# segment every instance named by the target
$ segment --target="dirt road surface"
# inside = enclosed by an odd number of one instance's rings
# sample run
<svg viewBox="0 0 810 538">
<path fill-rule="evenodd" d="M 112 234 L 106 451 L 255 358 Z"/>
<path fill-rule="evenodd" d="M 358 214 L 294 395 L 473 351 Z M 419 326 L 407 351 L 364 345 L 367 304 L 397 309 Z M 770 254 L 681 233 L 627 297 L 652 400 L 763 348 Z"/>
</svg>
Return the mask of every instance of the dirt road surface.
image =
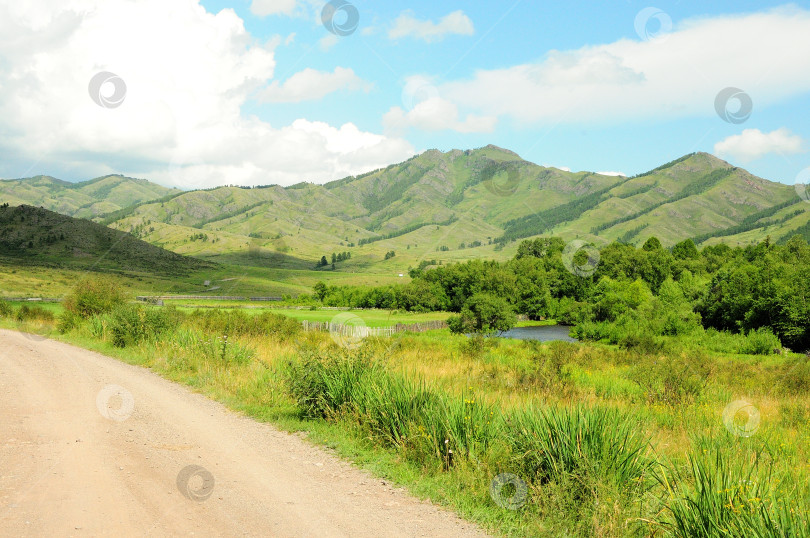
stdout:
<svg viewBox="0 0 810 538">
<path fill-rule="evenodd" d="M 233 413 L 219 404 L 148 371 L 87 350 L 11 331 L 0 330 L 0 536 L 267 536 L 292 537 L 339 536 L 366 537 L 393 536 L 486 536 L 481 530 L 446 511 L 412 497 L 297 437 Z"/>
</svg>

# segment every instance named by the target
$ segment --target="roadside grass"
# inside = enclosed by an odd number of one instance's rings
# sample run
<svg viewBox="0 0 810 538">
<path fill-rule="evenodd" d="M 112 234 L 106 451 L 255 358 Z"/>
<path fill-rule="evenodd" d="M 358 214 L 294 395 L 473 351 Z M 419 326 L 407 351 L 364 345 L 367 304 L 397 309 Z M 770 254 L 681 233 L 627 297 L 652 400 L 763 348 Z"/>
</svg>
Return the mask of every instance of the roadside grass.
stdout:
<svg viewBox="0 0 810 538">
<path fill-rule="evenodd" d="M 326 333 L 304 333 L 293 320 L 267 312 L 255 316 L 213 309 L 192 314 L 127 305 L 125 309 L 96 316 L 59 335 L 53 321 L 43 319 L 36 329 L 48 335 L 149 368 L 250 416 L 299 433 L 423 498 L 428 498 L 497 533 L 514 536 L 807 536 L 810 503 L 810 433 L 806 426 L 810 411 L 810 370 L 804 357 L 733 355 L 689 350 L 648 353 L 606 345 L 488 339 L 474 346 L 468 338 L 441 331 L 367 339 L 357 351 L 341 350 Z M 511 472 L 526 484 L 526 499 L 518 511 L 500 507 L 489 493 L 493 478 Z M 758 422 L 752 430 L 748 414 L 723 415 L 730 403 L 745 399 L 758 409 Z M 16 305 L 0 307 L 0 326 L 17 328 Z M 517 492 L 506 485 L 500 498 L 509 498 Z M 149 331 L 138 327 L 153 312 Z"/>
</svg>

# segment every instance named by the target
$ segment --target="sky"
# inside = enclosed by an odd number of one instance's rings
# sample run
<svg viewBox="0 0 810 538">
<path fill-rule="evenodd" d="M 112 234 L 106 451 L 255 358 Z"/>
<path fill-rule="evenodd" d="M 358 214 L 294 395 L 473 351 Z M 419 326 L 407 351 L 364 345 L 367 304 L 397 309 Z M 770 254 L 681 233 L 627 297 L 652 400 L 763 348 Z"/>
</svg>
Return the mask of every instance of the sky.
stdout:
<svg viewBox="0 0 810 538">
<path fill-rule="evenodd" d="M 427 149 L 473 149 L 494 143 L 538 164 L 572 170 L 635 175 L 694 151 L 706 151 L 769 180 L 792 184 L 810 175 L 810 3 L 668 0 L 599 2 L 512 0 L 499 2 L 324 0 L 0 0 L 0 177 L 9 179 L 43 174 L 74 182 L 116 173 L 187 189 L 232 185 L 322 183 L 400 162 Z"/>
</svg>

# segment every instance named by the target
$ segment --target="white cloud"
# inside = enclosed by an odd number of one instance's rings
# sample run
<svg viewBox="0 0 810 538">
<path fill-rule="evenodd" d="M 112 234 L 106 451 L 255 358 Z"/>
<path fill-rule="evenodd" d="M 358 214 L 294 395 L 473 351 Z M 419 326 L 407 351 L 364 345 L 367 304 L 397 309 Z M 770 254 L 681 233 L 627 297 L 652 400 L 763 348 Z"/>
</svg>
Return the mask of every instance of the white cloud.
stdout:
<svg viewBox="0 0 810 538">
<path fill-rule="evenodd" d="M 323 72 L 308 68 L 293 75 L 282 84 L 277 81 L 273 82 L 269 87 L 260 92 L 259 99 L 266 102 L 299 102 L 320 99 L 330 93 L 341 90 L 359 90 L 370 91 L 371 85 L 358 77 L 351 68 L 336 67 L 333 72 Z"/>
<path fill-rule="evenodd" d="M 452 130 L 463 133 L 473 133 L 492 132 L 497 122 L 496 118 L 492 117 L 469 115 L 462 121 L 459 117 L 458 107 L 454 104 L 439 97 L 431 97 L 416 104 L 412 109 L 407 112 L 397 106 L 393 107 L 384 115 L 383 124 L 387 132 L 397 133 L 408 127 L 413 127 L 427 131 Z"/>
<path fill-rule="evenodd" d="M 0 115 L 3 119 L 3 134 L 0 138 L 0 175 L 11 177 L 40 173 L 85 178 L 116 172 L 186 187 L 198 187 L 225 184 L 288 184 L 304 180 L 321 182 L 380 167 L 413 155 L 409 142 L 361 131 L 351 124 L 335 126 L 300 119 L 287 126 L 274 126 L 254 116 L 243 115 L 242 110 L 251 96 L 267 87 L 275 68 L 274 48 L 280 39 L 260 44 L 245 30 L 242 20 L 229 8 L 214 15 L 206 12 L 195 0 L 68 0 L 59 4 L 48 0 L 32 0 L 0 5 Z M 109 109 L 96 105 L 88 94 L 88 82 L 98 71 L 112 71 L 124 80 L 128 91 L 121 107 Z"/>
<path fill-rule="evenodd" d="M 805 141 L 798 135 L 794 134 L 786 128 L 781 128 L 765 134 L 758 129 L 747 129 L 738 135 L 732 135 L 714 145 L 714 152 L 718 157 L 725 158 L 730 157 L 744 163 L 752 161 L 772 153 L 787 155 L 805 152 Z"/>
<path fill-rule="evenodd" d="M 250 10 L 254 15 L 261 16 L 276 15 L 280 14 L 287 15 L 292 15 L 296 7 L 296 0 L 252 0 Z"/>
<path fill-rule="evenodd" d="M 656 118 L 664 119 L 713 115 L 715 96 L 729 86 L 741 88 L 753 98 L 755 116 L 757 108 L 810 90 L 810 12 L 792 5 L 759 13 L 689 20 L 678 25 L 665 39 L 645 41 L 623 39 L 613 43 L 566 51 L 551 51 L 541 61 L 499 69 L 478 71 L 472 79 L 451 82 L 439 87 L 442 96 L 460 106 L 468 107 L 483 115 L 508 116 L 523 124 L 594 123 Z"/>
<path fill-rule="evenodd" d="M 388 33 L 389 39 L 398 39 L 404 37 L 410 37 L 423 40 L 427 42 L 438 41 L 442 39 L 447 35 L 462 35 L 469 36 L 474 34 L 474 25 L 467 15 L 461 10 L 457 10 L 441 18 L 438 23 L 428 20 L 419 20 L 413 17 L 410 12 L 403 12 L 395 21 Z"/>
<path fill-rule="evenodd" d="M 622 172 L 610 171 L 600 171 L 602 172 L 597 172 L 597 174 L 607 176 L 626 177 L 626 174 Z"/>
<path fill-rule="evenodd" d="M 335 34 L 330 33 L 321 38 L 318 43 L 320 48 L 323 52 L 327 52 L 329 50 L 339 42 L 340 38 Z"/>
</svg>

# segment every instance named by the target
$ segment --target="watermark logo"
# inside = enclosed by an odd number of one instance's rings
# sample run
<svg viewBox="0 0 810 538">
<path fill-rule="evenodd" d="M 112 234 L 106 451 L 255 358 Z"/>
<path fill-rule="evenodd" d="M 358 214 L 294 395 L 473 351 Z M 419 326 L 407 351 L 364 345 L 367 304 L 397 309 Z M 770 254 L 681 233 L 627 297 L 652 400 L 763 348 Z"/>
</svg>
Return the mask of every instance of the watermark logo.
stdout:
<svg viewBox="0 0 810 538">
<path fill-rule="evenodd" d="M 322 23 L 327 30 L 332 33 L 339 36 L 347 36 L 352 34 L 357 29 L 359 22 L 359 12 L 355 6 L 345 0 L 330 0 L 324 7 L 321 13 L 321 19 Z"/>
<path fill-rule="evenodd" d="M 759 428 L 761 419 L 759 409 L 747 400 L 736 400 L 727 405 L 723 411 L 723 422 L 727 430 L 734 435 L 740 437 L 751 437 Z"/>
<path fill-rule="evenodd" d="M 188 465 L 182 469 L 177 476 L 176 483 L 178 489 L 187 499 L 199 502 L 205 501 L 212 495 L 215 483 L 214 477 L 208 470 L 201 466 L 197 465 Z"/>
<path fill-rule="evenodd" d="M 329 330 L 331 338 L 340 346 L 349 349 L 357 349 L 368 335 L 369 331 L 363 319 L 358 315 L 348 312 L 343 312 L 333 317 L 329 324 Z"/>
<path fill-rule="evenodd" d="M 640 11 L 635 18 L 635 28 L 636 32 L 641 39 L 645 41 L 661 41 L 667 38 L 673 27 L 673 23 L 671 18 L 667 13 L 660 9 L 655 7 L 649 7 Z"/>
<path fill-rule="evenodd" d="M 715 109 L 719 117 L 725 121 L 732 124 L 741 124 L 748 120 L 752 113 L 753 107 L 753 102 L 750 96 L 740 88 L 729 87 L 720 91 L 717 95 L 715 101 Z M 739 104 L 736 108 L 730 105 L 734 100 Z"/>
<path fill-rule="evenodd" d="M 126 96 L 127 90 L 126 84 L 122 78 L 115 74 L 107 71 L 102 71 L 93 76 L 90 81 L 88 87 L 88 91 L 91 98 L 96 104 L 104 108 L 113 109 L 122 105 Z"/>
<path fill-rule="evenodd" d="M 590 277 L 595 273 L 600 261 L 600 254 L 598 249 L 593 245 L 583 240 L 574 240 L 566 245 L 562 254 L 562 260 L 563 264 L 568 271 L 573 274 L 580 277 Z"/>
<path fill-rule="evenodd" d="M 526 483 L 516 475 L 511 473 L 503 473 L 498 475 L 491 481 L 489 489 L 490 495 L 494 502 L 502 508 L 517 511 L 525 505 L 527 499 L 528 489 Z"/>
<path fill-rule="evenodd" d="M 516 191 L 520 182 L 520 175 L 516 164 L 507 162 L 505 167 L 493 170 L 483 182 L 483 186 L 491 193 L 496 196 L 505 197 L 513 195 Z"/>
<path fill-rule="evenodd" d="M 96 401 L 97 407 L 101 415 L 107 419 L 122 422 L 128 419 L 134 411 L 134 397 L 126 388 L 114 384 L 110 384 L 102 388 L 97 395 Z"/>
<path fill-rule="evenodd" d="M 803 170 L 797 175 L 794 188 L 798 196 L 804 201 L 810 203 L 810 193 L 808 193 L 808 185 L 810 185 L 810 167 Z"/>
</svg>

